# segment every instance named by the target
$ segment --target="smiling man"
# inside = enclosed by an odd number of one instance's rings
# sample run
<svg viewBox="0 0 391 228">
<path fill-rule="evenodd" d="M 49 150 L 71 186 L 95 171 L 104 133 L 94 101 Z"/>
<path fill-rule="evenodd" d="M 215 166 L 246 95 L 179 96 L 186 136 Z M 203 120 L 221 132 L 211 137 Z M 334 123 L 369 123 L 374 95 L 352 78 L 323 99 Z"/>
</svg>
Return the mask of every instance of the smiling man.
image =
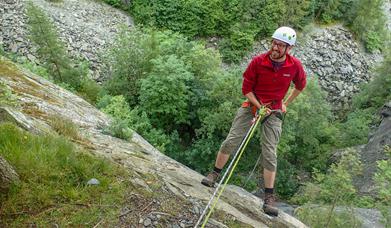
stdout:
<svg viewBox="0 0 391 228">
<path fill-rule="evenodd" d="M 262 137 L 261 143 L 263 172 L 265 187 L 265 195 L 263 209 L 265 213 L 274 216 L 278 216 L 278 209 L 274 207 L 275 200 L 274 187 L 277 165 L 277 145 L 279 141 L 282 130 L 282 123 L 283 115 L 287 110 L 288 105 L 299 95 L 306 85 L 306 76 L 301 63 L 298 59 L 290 55 L 289 52 L 293 47 L 296 41 L 296 33 L 292 28 L 286 27 L 280 27 L 273 33 L 270 51 L 257 56 L 252 60 L 243 74 L 242 93 L 247 99 L 239 109 L 233 122 L 231 128 L 227 137 L 221 146 L 216 159 L 214 170 L 205 177 L 201 183 L 212 188 L 220 175 L 221 171 L 228 160 L 230 155 L 235 152 L 251 126 L 251 122 L 257 110 L 262 107 L 266 107 L 268 116 L 264 119 L 261 125 Z M 292 81 L 294 85 L 294 88 L 286 100 L 283 101 Z"/>
</svg>

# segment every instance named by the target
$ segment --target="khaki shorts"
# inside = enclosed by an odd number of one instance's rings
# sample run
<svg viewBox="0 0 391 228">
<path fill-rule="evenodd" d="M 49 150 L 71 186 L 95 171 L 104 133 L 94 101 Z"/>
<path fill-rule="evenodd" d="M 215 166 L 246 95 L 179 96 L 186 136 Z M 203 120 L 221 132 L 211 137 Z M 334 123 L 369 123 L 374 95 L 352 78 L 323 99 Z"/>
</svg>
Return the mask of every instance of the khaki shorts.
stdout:
<svg viewBox="0 0 391 228">
<path fill-rule="evenodd" d="M 262 154 L 262 164 L 264 168 L 270 171 L 276 171 L 277 165 L 277 146 L 281 135 L 282 129 L 282 120 L 278 118 L 274 113 L 261 125 L 262 138 L 261 142 Z M 247 108 L 240 107 L 232 124 L 231 128 L 227 137 L 223 142 L 220 148 L 220 152 L 226 154 L 230 154 L 235 153 L 243 139 L 251 126 L 251 122 L 253 118 L 253 115 L 250 107 L 245 107 Z"/>
</svg>

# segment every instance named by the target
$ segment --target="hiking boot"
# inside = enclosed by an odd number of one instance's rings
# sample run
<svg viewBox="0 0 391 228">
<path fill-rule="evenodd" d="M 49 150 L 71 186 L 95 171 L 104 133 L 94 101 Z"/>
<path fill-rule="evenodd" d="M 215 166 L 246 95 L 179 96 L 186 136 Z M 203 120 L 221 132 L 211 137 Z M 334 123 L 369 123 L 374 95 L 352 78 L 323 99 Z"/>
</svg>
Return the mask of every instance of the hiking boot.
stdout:
<svg viewBox="0 0 391 228">
<path fill-rule="evenodd" d="M 200 182 L 204 185 L 210 187 L 214 187 L 215 184 L 220 174 L 214 171 L 211 172 Z"/>
<path fill-rule="evenodd" d="M 278 209 L 274 206 L 275 202 L 275 195 L 271 193 L 265 193 L 265 195 L 263 207 L 264 213 L 265 213 L 271 216 L 278 216 Z"/>
</svg>

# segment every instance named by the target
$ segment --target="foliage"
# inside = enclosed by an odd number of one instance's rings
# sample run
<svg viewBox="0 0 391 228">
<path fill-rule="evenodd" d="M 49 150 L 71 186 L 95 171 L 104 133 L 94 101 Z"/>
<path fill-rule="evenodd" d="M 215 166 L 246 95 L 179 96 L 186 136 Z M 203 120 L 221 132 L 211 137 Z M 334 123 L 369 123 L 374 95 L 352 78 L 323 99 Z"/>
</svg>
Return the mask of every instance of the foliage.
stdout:
<svg viewBox="0 0 391 228">
<path fill-rule="evenodd" d="M 340 138 L 339 142 L 341 147 L 342 146 L 346 147 L 365 144 L 368 140 L 368 136 L 374 113 L 369 112 L 364 110 L 357 110 L 348 114 L 346 121 L 342 122 L 337 125 L 340 130 Z"/>
<path fill-rule="evenodd" d="M 244 31 L 243 32 L 239 25 L 232 28 L 233 31 L 228 38 L 224 38 L 220 43 L 220 50 L 224 60 L 227 62 L 239 62 L 245 54 L 249 52 L 249 50 L 251 50 L 253 43 L 254 38 L 254 34 Z"/>
<path fill-rule="evenodd" d="M 372 113 L 376 112 L 387 102 L 391 99 L 391 55 L 390 57 L 391 50 L 387 50 L 386 53 L 385 58 L 382 64 L 377 68 L 373 77 L 373 80 L 368 83 L 363 85 L 360 91 L 353 99 L 353 110 L 361 109 L 362 110 L 367 110 Z"/>
<path fill-rule="evenodd" d="M 337 205 L 342 206 L 340 205 L 351 206 L 357 199 L 356 190 L 352 183 L 353 177 L 359 175 L 362 169 L 361 163 L 357 155 L 353 153 L 355 151 L 350 151 L 350 153 L 345 154 L 337 164 L 333 164 L 330 166 L 329 173 L 327 174 L 322 173 L 315 169 L 314 172 L 314 183 L 307 183 L 302 194 L 296 196 L 294 200 L 300 203 L 306 203 L 298 212 L 298 215 L 300 219 L 312 227 L 343 227 L 339 222 L 347 221 L 346 219 L 340 220 L 338 214 L 335 210 Z M 326 211 L 322 210 L 314 210 L 312 205 L 319 204 L 326 207 Z M 352 213 L 349 220 L 356 223 Z M 314 221 L 313 217 L 319 218 Z"/>
<path fill-rule="evenodd" d="M 371 124 L 372 126 L 379 122 L 379 119 L 377 113 L 380 108 L 387 102 L 391 100 L 391 59 L 390 55 L 386 55 L 382 65 L 378 67 L 374 73 L 372 81 L 362 85 L 360 92 L 353 97 L 352 108 L 351 112 L 347 116 L 345 120 L 339 124 L 341 141 L 341 146 L 351 146 L 359 144 L 363 144 L 367 142 Z M 389 53 L 389 50 L 385 52 Z"/>
<path fill-rule="evenodd" d="M 378 49 L 382 50 L 384 43 L 387 39 L 386 20 L 383 8 L 384 0 L 359 0 L 354 2 L 351 8 L 352 12 L 350 18 L 347 19 L 347 23 L 351 28 L 352 30 L 357 36 L 364 44 L 367 50 L 371 52 Z"/>
<path fill-rule="evenodd" d="M 79 90 L 76 93 L 88 102 L 94 105 L 96 104 L 99 98 L 100 94 L 101 94 L 104 92 L 102 87 L 95 81 L 91 79 L 87 78 L 86 78 L 82 80 L 81 83 Z"/>
<path fill-rule="evenodd" d="M 17 100 L 17 96 L 13 94 L 11 88 L 6 84 L 4 82 L 0 80 L 0 106 L 8 106 L 15 107 L 18 105 Z"/>
<path fill-rule="evenodd" d="M 135 29 L 131 31 L 122 28 L 117 38 L 106 56 L 107 73 L 110 79 L 105 85 L 105 89 L 112 95 L 118 95 L 122 94 L 130 105 L 134 106 L 137 102 L 138 93 L 139 89 L 138 80 L 145 76 L 149 60 L 147 52 L 149 50 L 153 51 L 153 47 L 149 48 L 143 48 L 147 40 L 146 35 L 139 30 Z"/>
<path fill-rule="evenodd" d="M 306 224 L 311 227 L 318 228 L 331 227 L 340 228 L 349 227 L 356 228 L 361 227 L 361 222 L 354 214 L 353 209 L 348 208 L 341 211 L 333 211 L 330 216 L 328 221 L 325 220 L 325 214 L 329 212 L 330 208 L 326 206 L 327 207 L 322 207 L 314 205 L 306 205 L 301 207 L 297 210 L 297 214 L 299 219 Z"/>
<path fill-rule="evenodd" d="M 105 132 L 115 137 L 122 139 L 129 140 L 131 139 L 133 134 L 133 131 L 130 127 L 129 129 L 128 123 L 126 120 L 118 119 L 113 119 L 109 126 L 103 130 L 105 131 Z"/>
<path fill-rule="evenodd" d="M 295 26 L 300 28 L 309 22 L 308 15 L 306 11 L 309 6 L 309 0 L 295 1 L 288 1 L 256 0 L 258 1 L 230 0 L 183 0 L 179 1 L 169 0 L 143 1 L 139 0 L 132 1 L 132 13 L 137 23 L 149 26 L 166 29 L 181 33 L 189 37 L 198 37 L 219 36 L 223 38 L 219 48 L 225 60 L 229 62 L 237 62 L 248 52 L 254 41 L 255 37 L 261 37 L 270 36 L 273 31 L 281 24 Z"/>
<path fill-rule="evenodd" d="M 0 124 L 0 156 L 4 157 L 15 169 L 20 178 L 20 182 L 14 184 L 7 196 L 0 195 L 0 227 L 20 227 L 33 225 L 47 227 L 54 223 L 60 226 L 84 226 L 88 224 L 93 225 L 105 219 L 105 226 L 114 226 L 109 221 L 116 221 L 120 212 L 116 205 L 123 200 L 126 188 L 128 175 L 126 171 L 103 159 L 93 157 L 87 153 L 79 150 L 62 137 L 46 136 L 36 136 L 21 130 L 11 123 Z M 100 180 L 100 185 L 88 186 L 87 181 L 92 178 Z"/>
<path fill-rule="evenodd" d="M 283 126 L 283 130 L 278 150 L 280 156 L 292 164 L 301 164 L 305 170 L 310 171 L 314 168 L 325 170 L 330 151 L 336 144 L 336 135 L 339 132 L 332 122 L 333 121 L 330 106 L 325 99 L 325 93 L 320 88 L 315 78 L 309 78 L 305 89 L 301 95 L 287 108 L 287 112 Z"/>
<path fill-rule="evenodd" d="M 193 80 L 193 76 L 186 68 L 185 63 L 173 55 L 171 55 L 151 60 L 154 66 L 155 66 L 151 73 L 145 78 L 141 80 L 140 96 L 139 97 L 141 110 L 147 113 L 152 124 L 162 129 L 164 128 L 173 129 L 173 124 L 189 123 L 189 103 L 191 95 L 190 84 L 191 80 Z"/>
<path fill-rule="evenodd" d="M 66 83 L 76 89 L 80 87 L 82 78 L 85 77 L 86 73 L 83 67 L 73 64 L 68 56 L 64 47 L 59 38 L 55 28 L 49 19 L 41 9 L 29 1 L 27 8 L 28 22 L 29 27 L 30 39 L 37 47 L 37 53 L 41 58 L 54 81 L 58 83 Z"/>
<path fill-rule="evenodd" d="M 118 7 L 118 8 L 122 6 L 122 0 L 103 0 L 104 2 L 108 4 L 113 6 L 114 7 Z"/>
<path fill-rule="evenodd" d="M 162 130 L 160 129 L 153 128 L 145 112 L 143 112 L 137 107 L 132 110 L 131 111 L 129 106 L 126 102 L 123 96 L 113 96 L 106 95 L 101 98 L 98 103 L 97 106 L 101 108 L 103 112 L 108 114 L 113 117 L 113 121 L 106 131 L 112 135 L 123 139 L 127 139 L 131 138 L 134 129 L 135 130 L 161 151 L 163 152 L 165 151 L 165 147 L 169 142 L 170 140 L 168 136 L 164 134 Z"/>
<path fill-rule="evenodd" d="M 297 178 L 296 179 L 298 167 L 296 167 L 283 158 L 279 157 L 278 158 L 278 163 L 277 176 L 278 178 L 276 180 L 275 187 L 279 196 L 286 199 L 290 198 L 296 193 L 299 188 L 299 182 Z"/>
<path fill-rule="evenodd" d="M 133 133 L 132 129 L 130 127 L 130 109 L 123 96 L 116 96 L 112 97 L 107 95 L 102 97 L 98 104 L 99 107 L 101 107 L 102 111 L 109 115 L 113 117 L 111 124 L 104 130 L 113 136 L 123 139 L 130 139 Z"/>
<path fill-rule="evenodd" d="M 387 156 L 387 160 L 382 160 L 377 162 L 378 169 L 374 177 L 375 185 L 378 192 L 378 201 L 377 206 L 381 211 L 385 219 L 385 223 L 386 227 L 391 226 L 391 214 L 390 210 L 391 204 L 391 162 L 390 157 L 391 159 L 391 150 L 390 146 L 385 146 L 384 150 Z"/>
<path fill-rule="evenodd" d="M 311 1 L 311 7 L 313 14 L 314 19 L 325 23 L 330 23 L 347 17 L 349 15 L 345 15 L 349 13 L 350 13 L 349 10 L 354 2 L 353 0 L 319 0 L 315 1 Z"/>
<path fill-rule="evenodd" d="M 201 0 L 195 1 L 193 0 L 189 1 L 179 0 L 181 1 L 173 0 L 158 0 L 151 2 L 138 0 L 132 1 L 132 13 L 136 22 L 152 25 L 160 28 L 169 29 L 176 32 L 180 32 L 191 37 L 201 35 L 201 36 L 215 34 L 217 26 L 222 17 L 223 14 L 221 6 L 221 0 Z"/>
</svg>

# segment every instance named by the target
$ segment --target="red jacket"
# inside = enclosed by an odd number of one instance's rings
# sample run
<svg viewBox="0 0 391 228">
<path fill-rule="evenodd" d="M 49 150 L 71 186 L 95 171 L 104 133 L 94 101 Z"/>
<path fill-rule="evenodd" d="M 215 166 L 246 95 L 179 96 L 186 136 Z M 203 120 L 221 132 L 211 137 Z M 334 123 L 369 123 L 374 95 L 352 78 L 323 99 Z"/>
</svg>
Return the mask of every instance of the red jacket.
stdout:
<svg viewBox="0 0 391 228">
<path fill-rule="evenodd" d="M 288 91 L 291 81 L 293 81 L 295 88 L 301 91 L 306 87 L 306 75 L 300 61 L 296 58 L 287 54 L 285 62 L 279 70 L 275 71 L 269 56 L 270 52 L 268 52 L 252 58 L 253 59 L 243 74 L 242 93 L 245 95 L 250 92 L 253 92 L 260 102 L 266 104 L 271 102 L 271 109 L 281 109 L 282 105 L 282 101 Z"/>
</svg>

